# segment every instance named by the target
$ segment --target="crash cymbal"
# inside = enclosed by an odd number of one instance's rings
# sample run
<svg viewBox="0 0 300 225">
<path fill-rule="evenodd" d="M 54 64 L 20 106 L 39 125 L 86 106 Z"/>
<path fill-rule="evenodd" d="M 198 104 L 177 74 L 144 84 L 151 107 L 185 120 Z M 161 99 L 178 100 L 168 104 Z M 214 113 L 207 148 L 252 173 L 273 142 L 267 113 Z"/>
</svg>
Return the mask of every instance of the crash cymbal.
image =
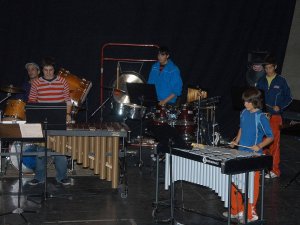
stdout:
<svg viewBox="0 0 300 225">
<path fill-rule="evenodd" d="M 1 86 L 0 91 L 10 93 L 21 93 L 25 91 L 23 89 L 18 87 L 14 87 L 13 85 L 8 85 L 10 86 L 2 87 Z"/>
</svg>

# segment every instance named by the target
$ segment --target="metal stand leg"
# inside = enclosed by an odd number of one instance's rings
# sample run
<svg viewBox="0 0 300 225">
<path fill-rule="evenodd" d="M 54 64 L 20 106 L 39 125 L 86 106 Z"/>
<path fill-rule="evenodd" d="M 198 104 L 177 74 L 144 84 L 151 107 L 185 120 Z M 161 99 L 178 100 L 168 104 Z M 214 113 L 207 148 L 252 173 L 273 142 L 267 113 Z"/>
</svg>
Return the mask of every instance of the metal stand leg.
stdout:
<svg viewBox="0 0 300 225">
<path fill-rule="evenodd" d="M 17 208 L 9 212 L 6 212 L 2 214 L 0 214 L 0 216 L 3 216 L 13 214 L 19 214 L 25 222 L 26 224 L 30 224 L 27 220 L 23 214 L 24 213 L 37 213 L 36 211 L 24 210 L 21 207 L 20 202 L 22 187 L 22 172 L 23 154 L 23 144 L 21 144 L 20 156 L 19 163 L 19 170 L 18 183 L 19 181 L 18 190 L 18 204 Z"/>
</svg>

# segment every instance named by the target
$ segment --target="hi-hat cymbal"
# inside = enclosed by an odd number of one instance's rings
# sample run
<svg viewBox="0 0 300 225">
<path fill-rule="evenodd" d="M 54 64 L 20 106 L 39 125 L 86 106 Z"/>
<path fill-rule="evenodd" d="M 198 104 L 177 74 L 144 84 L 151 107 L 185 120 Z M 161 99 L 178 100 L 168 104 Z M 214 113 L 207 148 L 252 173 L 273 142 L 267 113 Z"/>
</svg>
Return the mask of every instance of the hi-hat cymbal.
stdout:
<svg viewBox="0 0 300 225">
<path fill-rule="evenodd" d="M 10 86 L 2 87 L 1 86 L 0 91 L 10 93 L 21 93 L 25 91 L 23 89 L 18 87 L 14 87 L 13 85 L 8 85 Z"/>
</svg>

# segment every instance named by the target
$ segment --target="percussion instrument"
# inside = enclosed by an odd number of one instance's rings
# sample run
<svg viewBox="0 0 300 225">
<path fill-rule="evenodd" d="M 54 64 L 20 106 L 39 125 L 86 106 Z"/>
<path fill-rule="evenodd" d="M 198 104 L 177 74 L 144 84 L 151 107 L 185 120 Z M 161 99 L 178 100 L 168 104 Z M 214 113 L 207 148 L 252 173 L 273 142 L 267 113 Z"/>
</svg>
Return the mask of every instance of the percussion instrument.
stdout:
<svg viewBox="0 0 300 225">
<path fill-rule="evenodd" d="M 202 89 L 188 88 L 187 99 L 187 103 L 189 103 L 199 100 L 206 98 L 207 98 L 207 92 L 205 91 L 200 90 Z"/>
<path fill-rule="evenodd" d="M 119 162 L 118 160 L 119 156 L 120 138 L 125 138 L 129 129 L 127 125 L 123 123 L 111 122 L 112 123 L 89 124 L 69 124 L 67 130 L 47 130 L 47 147 L 62 154 L 71 156 L 78 164 L 82 164 L 82 168 L 89 168 L 94 170 L 94 174 L 99 175 L 100 179 L 105 179 L 108 181 L 112 181 L 112 188 L 117 188 L 119 179 Z"/>
<path fill-rule="evenodd" d="M 134 113 L 134 115 L 144 116 L 145 111 L 145 107 L 137 107 L 137 105 L 133 104 L 130 103 L 130 100 L 128 94 L 126 83 L 145 83 L 143 78 L 138 73 L 134 72 L 124 72 L 119 76 L 117 78 L 113 84 L 113 89 L 116 90 L 121 90 L 119 91 L 113 91 L 113 97 L 112 108 L 115 114 L 119 116 L 129 117 L 130 118 L 134 117 L 133 120 L 134 119 L 138 119 L 140 118 L 136 118 L 132 114 L 131 116 L 131 112 L 140 111 L 138 114 Z"/>
<path fill-rule="evenodd" d="M 77 76 L 70 73 L 69 71 L 62 68 L 58 71 L 58 75 L 62 77 L 67 81 L 69 85 L 71 101 L 73 106 L 79 107 L 85 100 L 92 86 L 92 82 L 85 80 L 87 79 L 77 77 Z"/>
<path fill-rule="evenodd" d="M 9 99 L 6 104 L 3 115 L 4 116 L 3 120 L 24 120 L 26 119 L 25 112 L 25 102 L 24 102 L 20 99 Z"/>
<path fill-rule="evenodd" d="M 246 173 L 249 173 L 249 183 L 248 190 L 249 202 L 253 204 L 254 188 L 254 171 L 268 169 L 272 168 L 272 156 L 262 155 L 256 153 L 252 153 L 230 149 L 208 146 L 203 146 L 202 148 L 190 150 L 186 149 L 180 149 L 176 148 L 172 149 L 172 169 L 173 173 L 172 175 L 173 181 L 182 180 L 205 186 L 210 188 L 218 194 L 224 202 L 225 207 L 228 207 L 228 195 L 230 190 L 229 185 L 232 181 L 244 194 L 246 189 L 245 182 Z M 166 154 L 165 181 L 165 189 L 167 189 L 170 184 L 170 154 Z"/>
<path fill-rule="evenodd" d="M 158 105 L 155 107 L 155 111 L 153 120 L 153 124 L 156 125 L 168 124 L 168 113 L 167 106 Z"/>
<path fill-rule="evenodd" d="M 135 104 L 124 103 L 124 106 L 127 114 L 127 118 L 134 119 L 139 119 L 143 118 L 143 115 L 144 117 L 146 111 L 146 107 Z"/>
<path fill-rule="evenodd" d="M 21 88 L 15 87 L 12 85 L 8 85 L 10 86 L 2 87 L 1 86 L 0 91 L 8 93 L 21 93 L 25 91 Z"/>
<path fill-rule="evenodd" d="M 36 166 L 36 160 L 35 156 L 23 156 L 22 165 L 22 172 L 27 173 L 33 173 L 34 170 Z M 9 147 L 9 149 L 10 153 L 19 153 L 21 150 L 21 144 L 22 143 L 14 141 Z M 19 155 L 11 155 L 10 158 L 13 166 L 18 170 L 19 170 Z M 26 152 L 32 152 L 30 148 L 31 145 L 34 145 L 30 143 L 23 143 L 23 151 Z"/>
<path fill-rule="evenodd" d="M 192 107 L 187 104 L 183 104 L 181 107 L 177 120 L 175 122 L 175 127 L 179 132 L 182 136 L 184 141 L 190 142 L 194 140 L 196 136 L 195 134 L 196 130 L 196 126 L 194 120 L 194 113 Z"/>
</svg>

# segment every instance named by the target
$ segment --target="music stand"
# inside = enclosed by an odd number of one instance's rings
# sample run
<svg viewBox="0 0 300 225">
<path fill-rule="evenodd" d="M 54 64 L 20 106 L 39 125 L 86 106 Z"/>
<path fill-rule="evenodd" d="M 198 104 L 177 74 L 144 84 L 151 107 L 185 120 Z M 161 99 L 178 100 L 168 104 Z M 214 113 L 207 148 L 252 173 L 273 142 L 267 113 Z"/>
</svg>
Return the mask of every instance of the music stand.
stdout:
<svg viewBox="0 0 300 225">
<path fill-rule="evenodd" d="M 154 106 L 158 103 L 155 85 L 151 84 L 137 83 L 126 83 L 127 87 L 127 90 L 131 105 L 132 104 L 136 104 L 141 106 L 141 107 L 145 106 L 146 107 Z M 141 116 L 140 119 L 140 136 L 139 157 L 139 161 L 138 165 L 140 169 L 143 165 L 142 156 L 143 128 L 143 116 Z"/>
<path fill-rule="evenodd" d="M 43 124 L 43 129 L 46 130 L 66 130 L 66 118 L 67 108 L 66 103 L 30 103 L 32 104 L 28 104 L 25 106 L 26 112 L 26 119 L 27 123 L 39 123 Z"/>
<path fill-rule="evenodd" d="M 44 138 L 43 133 L 41 128 L 41 124 L 0 124 L 0 136 L 1 140 L 12 141 L 28 142 L 29 141 L 44 141 Z M 19 154 L 20 154 L 19 158 L 19 166 L 18 183 L 19 181 L 18 190 L 18 204 L 17 208 L 9 212 L 7 212 L 0 214 L 0 216 L 3 216 L 11 214 L 19 214 L 27 224 L 29 224 L 23 213 L 37 213 L 36 211 L 28 210 L 24 210 L 21 208 L 20 201 L 22 185 L 22 174 L 23 152 L 23 144 L 22 142 L 21 146 Z"/>
<path fill-rule="evenodd" d="M 45 139 L 45 150 L 44 154 L 45 160 L 44 171 L 45 169 L 44 186 L 44 194 L 37 196 L 30 196 L 33 197 L 41 197 L 43 201 L 48 199 L 46 198 L 55 197 L 47 192 L 47 160 L 48 156 L 47 141 L 47 130 L 66 130 L 66 118 L 67 108 L 66 103 L 33 103 L 31 104 L 27 104 L 25 108 L 26 110 L 26 117 L 27 123 L 42 123 L 43 127 Z"/>
</svg>

